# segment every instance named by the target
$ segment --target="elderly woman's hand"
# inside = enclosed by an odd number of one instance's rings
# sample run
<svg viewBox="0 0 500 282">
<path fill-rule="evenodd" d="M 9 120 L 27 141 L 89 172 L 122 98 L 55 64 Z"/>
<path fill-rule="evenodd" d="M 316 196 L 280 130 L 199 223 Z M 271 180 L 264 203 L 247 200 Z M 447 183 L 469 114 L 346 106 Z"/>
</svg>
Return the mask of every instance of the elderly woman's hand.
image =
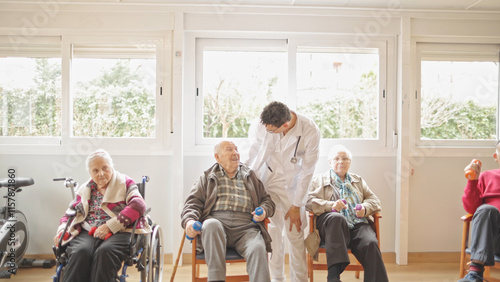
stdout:
<svg viewBox="0 0 500 282">
<path fill-rule="evenodd" d="M 111 231 L 109 227 L 105 224 L 103 224 L 97 228 L 93 234 L 94 237 L 97 238 L 101 239 L 105 239 L 109 232 L 110 234 L 111 232 Z"/>
<path fill-rule="evenodd" d="M 338 212 L 339 212 L 343 209 L 347 209 L 347 207 L 344 199 L 339 199 L 333 203 L 332 208 L 331 210 L 334 211 L 334 210 Z"/>
<path fill-rule="evenodd" d="M 62 232 L 62 231 L 58 233 L 54 238 L 54 246 L 55 246 L 57 247 L 59 243 L 60 236 Z"/>
<path fill-rule="evenodd" d="M 358 210 L 356 210 L 356 217 L 361 218 L 363 218 L 365 216 L 366 212 L 366 210 L 364 206 L 363 205 L 359 205 L 361 208 Z"/>
</svg>

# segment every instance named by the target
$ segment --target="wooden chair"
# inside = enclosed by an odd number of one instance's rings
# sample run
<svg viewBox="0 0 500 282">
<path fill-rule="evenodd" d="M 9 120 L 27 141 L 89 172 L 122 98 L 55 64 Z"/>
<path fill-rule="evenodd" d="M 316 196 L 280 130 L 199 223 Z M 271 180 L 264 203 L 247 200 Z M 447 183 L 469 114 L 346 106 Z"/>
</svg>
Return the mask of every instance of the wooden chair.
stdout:
<svg viewBox="0 0 500 282">
<path fill-rule="evenodd" d="M 310 279 L 310 282 L 314 282 L 313 273 L 314 270 L 328 270 L 327 263 L 314 262 L 312 256 L 308 252 L 307 256 L 308 264 L 308 271 Z M 345 269 L 344 271 L 355 271 L 355 277 L 359 279 L 360 271 L 364 270 L 362 265 L 354 258 L 355 263 L 350 263 Z M 379 248 L 380 248 L 380 242 L 379 219 L 383 217 L 378 213 L 373 214 L 374 221 L 374 225 Z M 309 212 L 309 219 L 310 233 L 314 232 L 314 226 L 313 222 L 314 218 L 314 213 Z M 319 253 L 326 253 L 325 247 L 323 242 L 322 242 L 319 249 Z M 348 253 L 352 255 L 351 250 L 348 250 Z"/>
<path fill-rule="evenodd" d="M 461 249 L 460 262 L 460 266 L 459 279 L 464 277 L 468 268 L 468 262 L 470 261 L 471 253 L 468 247 L 468 242 L 470 230 L 470 223 L 473 217 L 473 214 L 468 214 L 461 217 L 461 219 L 463 222 L 463 227 Z M 490 276 L 490 267 L 486 266 L 483 276 L 488 281 L 500 281 L 500 279 L 497 279 Z M 496 269 L 500 269 L 500 256 L 495 256 L 495 266 L 490 266 Z"/>
<path fill-rule="evenodd" d="M 197 238 L 192 240 L 192 282 L 203 282 L 207 281 L 207 277 L 200 277 L 200 265 L 206 264 L 205 257 L 205 253 L 196 254 L 196 244 Z M 226 263 L 236 263 L 245 262 L 244 258 L 239 255 L 237 251 L 233 248 L 227 248 L 226 253 Z M 226 282 L 232 282 L 249 281 L 249 274 L 242 274 L 240 275 L 236 275 L 226 276 Z M 267 217 L 264 222 L 266 229 L 270 221 Z"/>
</svg>

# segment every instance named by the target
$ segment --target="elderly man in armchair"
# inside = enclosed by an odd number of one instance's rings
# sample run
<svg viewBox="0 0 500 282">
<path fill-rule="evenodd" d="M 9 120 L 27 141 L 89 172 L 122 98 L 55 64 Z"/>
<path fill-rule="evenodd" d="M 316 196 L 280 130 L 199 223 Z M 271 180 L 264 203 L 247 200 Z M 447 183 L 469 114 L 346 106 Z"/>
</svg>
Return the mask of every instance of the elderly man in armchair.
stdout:
<svg viewBox="0 0 500 282">
<path fill-rule="evenodd" d="M 225 255 L 226 247 L 233 247 L 247 261 L 247 271 L 251 281 L 258 282 L 270 281 L 267 253 L 271 251 L 271 239 L 263 222 L 265 218 L 274 215 L 275 205 L 271 198 L 266 192 L 262 183 L 257 177 L 254 171 L 240 162 L 240 157 L 237 146 L 233 142 L 227 141 L 222 141 L 215 146 L 214 155 L 217 162 L 207 170 L 203 174 L 195 184 L 186 200 L 182 214 L 182 226 L 189 237 L 200 236 L 208 268 L 208 281 L 225 281 L 226 273 Z M 197 221 L 202 223 L 202 231 L 196 231 L 192 226 Z M 263 207 L 263 214 L 259 215 L 255 214 L 256 207 Z"/>
<path fill-rule="evenodd" d="M 351 164 L 352 156 L 351 152 L 343 146 L 337 145 L 331 149 L 328 159 L 331 169 L 327 172 L 314 177 L 309 187 L 309 193 L 306 208 L 315 214 L 316 225 L 320 236 L 325 243 L 328 272 L 327 281 L 332 282 L 340 281 L 340 275 L 350 262 L 348 252 L 348 247 L 364 268 L 364 282 L 379 282 L 388 281 L 386 270 L 378 245 L 376 235 L 368 220 L 370 216 L 381 210 L 380 202 L 376 195 L 371 191 L 366 183 L 359 175 L 348 172 Z"/>
</svg>

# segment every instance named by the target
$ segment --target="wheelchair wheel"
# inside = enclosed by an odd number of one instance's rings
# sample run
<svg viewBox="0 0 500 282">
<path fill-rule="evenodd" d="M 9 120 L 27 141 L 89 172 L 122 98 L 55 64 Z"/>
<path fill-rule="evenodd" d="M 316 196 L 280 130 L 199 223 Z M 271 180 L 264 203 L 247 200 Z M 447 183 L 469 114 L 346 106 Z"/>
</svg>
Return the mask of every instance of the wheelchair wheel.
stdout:
<svg viewBox="0 0 500 282">
<path fill-rule="evenodd" d="M 148 271 L 148 282 L 160 282 L 162 281 L 164 257 L 163 250 L 163 238 L 162 231 L 159 225 L 156 225 L 153 229 L 150 242 L 149 248 L 148 263 L 147 267 Z"/>
</svg>

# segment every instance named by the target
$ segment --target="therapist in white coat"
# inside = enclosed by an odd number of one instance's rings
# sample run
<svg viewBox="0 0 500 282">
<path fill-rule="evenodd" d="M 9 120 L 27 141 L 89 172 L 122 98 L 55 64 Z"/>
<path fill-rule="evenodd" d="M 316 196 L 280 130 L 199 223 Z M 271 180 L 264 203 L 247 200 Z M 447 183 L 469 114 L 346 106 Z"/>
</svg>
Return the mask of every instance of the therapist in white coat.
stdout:
<svg viewBox="0 0 500 282">
<path fill-rule="evenodd" d="M 274 216 L 270 218 L 271 223 L 268 228 L 272 239 L 272 253 L 270 261 L 270 270 L 272 281 L 285 281 L 284 260 L 284 241 L 285 233 L 290 245 L 289 255 L 290 261 L 290 271 L 291 281 L 307 281 L 308 277 L 304 239 L 304 230 L 307 224 L 306 219 L 305 206 L 307 199 L 308 187 L 312 178 L 319 155 L 320 132 L 316 125 L 311 119 L 290 110 L 285 104 L 275 101 L 266 106 L 260 116 L 260 122 L 253 123 L 249 131 L 251 146 L 249 150 L 249 158 L 246 163 L 254 169 L 263 183 L 266 190 L 271 196 L 276 205 L 276 210 Z"/>
</svg>

